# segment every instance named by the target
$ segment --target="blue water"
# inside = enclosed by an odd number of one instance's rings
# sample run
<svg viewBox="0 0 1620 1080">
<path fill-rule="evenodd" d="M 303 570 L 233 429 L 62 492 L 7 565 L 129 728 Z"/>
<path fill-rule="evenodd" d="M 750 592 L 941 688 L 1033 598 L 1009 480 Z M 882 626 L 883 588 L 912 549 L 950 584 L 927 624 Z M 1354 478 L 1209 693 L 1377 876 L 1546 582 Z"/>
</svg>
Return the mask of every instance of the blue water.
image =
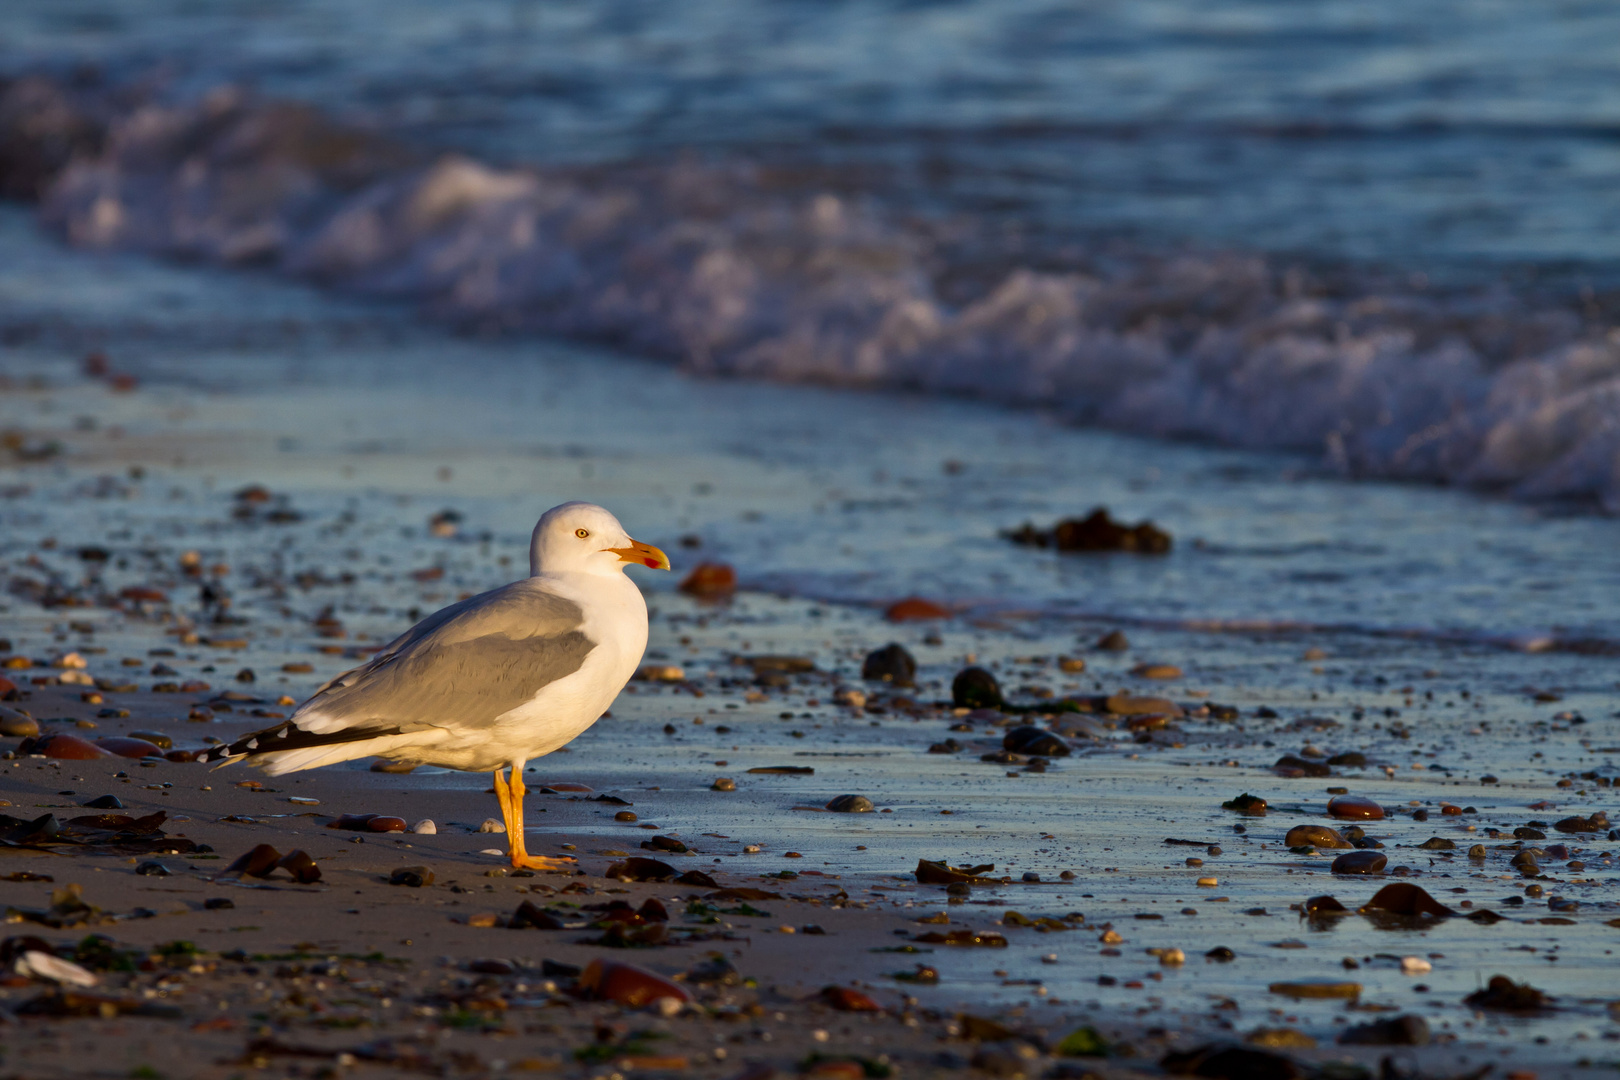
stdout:
<svg viewBox="0 0 1620 1080">
<path fill-rule="evenodd" d="M 182 95 L 229 80 L 305 100 L 426 145 L 463 147 L 488 158 L 545 162 L 616 161 L 689 150 L 837 171 L 840 184 L 881 193 L 907 207 L 986 213 L 1045 237 L 1053 230 L 1115 231 L 1158 242 L 1224 245 L 1380 262 L 1406 274 L 1472 279 L 1504 273 L 1572 285 L 1613 282 L 1620 228 L 1620 99 L 1612 91 L 1620 71 L 1620 8 L 1599 2 L 1532 5 L 1454 0 L 1415 5 L 1385 0 L 1350 5 L 1180 0 L 1080 4 L 1035 0 L 864 3 L 598 0 L 538 4 L 525 0 L 232 3 L 12 0 L 0 18 L 0 71 L 89 64 L 116 78 L 154 77 Z"/>
</svg>

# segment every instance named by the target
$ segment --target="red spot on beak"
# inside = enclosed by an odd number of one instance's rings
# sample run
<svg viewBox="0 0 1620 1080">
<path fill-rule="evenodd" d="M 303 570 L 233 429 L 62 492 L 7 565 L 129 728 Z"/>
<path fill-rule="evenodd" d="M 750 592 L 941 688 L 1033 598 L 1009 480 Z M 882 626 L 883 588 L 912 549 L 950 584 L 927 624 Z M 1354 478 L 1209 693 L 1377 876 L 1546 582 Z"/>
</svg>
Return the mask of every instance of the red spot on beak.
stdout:
<svg viewBox="0 0 1620 1080">
<path fill-rule="evenodd" d="M 647 567 L 656 569 L 661 567 L 658 561 L 650 558 L 642 560 Z"/>
</svg>

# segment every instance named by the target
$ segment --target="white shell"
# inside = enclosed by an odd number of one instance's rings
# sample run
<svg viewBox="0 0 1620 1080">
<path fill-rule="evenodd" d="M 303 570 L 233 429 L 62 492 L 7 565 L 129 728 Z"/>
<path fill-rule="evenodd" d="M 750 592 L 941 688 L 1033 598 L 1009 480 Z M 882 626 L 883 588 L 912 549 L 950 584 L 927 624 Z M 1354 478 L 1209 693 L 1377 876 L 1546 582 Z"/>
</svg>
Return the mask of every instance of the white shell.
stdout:
<svg viewBox="0 0 1620 1080">
<path fill-rule="evenodd" d="M 409 830 L 411 833 L 427 835 L 436 835 L 437 829 L 435 822 L 431 819 L 422 819 L 411 826 Z"/>
</svg>

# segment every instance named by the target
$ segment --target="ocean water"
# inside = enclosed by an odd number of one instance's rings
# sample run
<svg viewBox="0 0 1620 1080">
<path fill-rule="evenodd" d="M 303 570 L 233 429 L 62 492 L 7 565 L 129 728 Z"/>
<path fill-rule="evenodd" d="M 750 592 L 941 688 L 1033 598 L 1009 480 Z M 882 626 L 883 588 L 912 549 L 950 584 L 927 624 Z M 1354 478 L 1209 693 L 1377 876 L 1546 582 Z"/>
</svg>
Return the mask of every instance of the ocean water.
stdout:
<svg viewBox="0 0 1620 1080">
<path fill-rule="evenodd" d="M 25 4 L 9 7 L 0 67 L 51 79 L 11 88 L 14 115 L 82 115 L 109 134 L 44 185 L 42 219 L 73 244 L 270 268 L 354 293 L 407 300 L 419 313 L 484 333 L 534 333 L 606 342 L 699 372 L 926 390 L 1049 410 L 1067 420 L 1148 435 L 1307 453 L 1341 474 L 1458 484 L 1533 501 L 1620 509 L 1620 335 L 1616 335 L 1613 56 L 1616 13 L 1599 4 L 1532 13 L 1494 4 L 1311 6 L 1267 4 L 688 4 L 677 13 L 639 3 L 422 5 L 148 6 Z"/>
</svg>

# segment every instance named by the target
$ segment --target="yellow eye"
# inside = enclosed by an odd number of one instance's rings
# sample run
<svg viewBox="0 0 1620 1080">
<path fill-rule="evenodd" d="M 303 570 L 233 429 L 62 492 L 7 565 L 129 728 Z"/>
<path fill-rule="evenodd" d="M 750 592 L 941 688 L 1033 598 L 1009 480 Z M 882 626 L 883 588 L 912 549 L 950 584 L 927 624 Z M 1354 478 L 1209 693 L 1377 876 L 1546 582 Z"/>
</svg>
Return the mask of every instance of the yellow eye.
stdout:
<svg viewBox="0 0 1620 1080">
<path fill-rule="evenodd" d="M 576 530 L 576 536 L 579 538 L 584 539 L 589 537 L 589 531 L 583 528 L 581 528 Z"/>
</svg>

